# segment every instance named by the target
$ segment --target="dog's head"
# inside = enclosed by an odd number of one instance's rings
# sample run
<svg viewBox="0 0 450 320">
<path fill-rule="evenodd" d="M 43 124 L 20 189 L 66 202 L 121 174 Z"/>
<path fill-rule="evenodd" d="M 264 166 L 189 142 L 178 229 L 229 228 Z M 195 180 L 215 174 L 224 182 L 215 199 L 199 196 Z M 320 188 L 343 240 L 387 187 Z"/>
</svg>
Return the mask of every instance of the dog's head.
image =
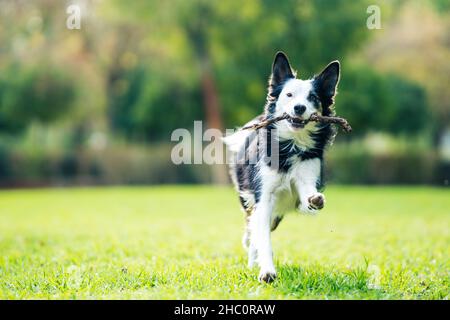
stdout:
<svg viewBox="0 0 450 320">
<path fill-rule="evenodd" d="M 283 131 L 293 133 L 301 131 L 306 125 L 301 120 L 306 120 L 314 113 L 318 113 L 324 115 L 330 115 L 332 112 L 331 108 L 334 102 L 334 98 L 340 74 L 340 65 L 338 61 L 333 61 L 319 74 L 308 80 L 297 79 L 296 74 L 292 69 L 286 55 L 282 52 L 278 52 L 275 57 L 272 67 L 272 73 L 269 80 L 267 114 L 275 117 L 286 113 L 297 119 L 293 120 L 285 120 L 278 122 L 277 127 Z M 315 123 L 308 123 L 307 127 L 314 127 Z"/>
</svg>

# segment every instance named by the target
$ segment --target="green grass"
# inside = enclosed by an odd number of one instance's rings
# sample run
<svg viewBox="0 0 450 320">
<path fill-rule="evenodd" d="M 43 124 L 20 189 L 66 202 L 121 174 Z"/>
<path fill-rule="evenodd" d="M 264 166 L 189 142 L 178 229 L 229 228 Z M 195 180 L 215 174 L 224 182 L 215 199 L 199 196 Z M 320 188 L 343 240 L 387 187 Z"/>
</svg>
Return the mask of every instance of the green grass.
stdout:
<svg viewBox="0 0 450 320">
<path fill-rule="evenodd" d="M 326 190 L 327 206 L 317 217 L 289 214 L 272 236 L 279 278 L 272 284 L 259 284 L 256 279 L 259 271 L 246 268 L 246 255 L 240 243 L 243 226 L 243 216 L 239 209 L 236 195 L 231 188 L 205 187 L 103 188 L 0 191 L 0 299 L 40 298 L 51 299 L 131 298 L 136 299 L 193 299 L 204 298 L 263 299 L 267 298 L 302 299 L 449 299 L 449 256 L 450 190 L 424 187 L 330 187 Z"/>
</svg>

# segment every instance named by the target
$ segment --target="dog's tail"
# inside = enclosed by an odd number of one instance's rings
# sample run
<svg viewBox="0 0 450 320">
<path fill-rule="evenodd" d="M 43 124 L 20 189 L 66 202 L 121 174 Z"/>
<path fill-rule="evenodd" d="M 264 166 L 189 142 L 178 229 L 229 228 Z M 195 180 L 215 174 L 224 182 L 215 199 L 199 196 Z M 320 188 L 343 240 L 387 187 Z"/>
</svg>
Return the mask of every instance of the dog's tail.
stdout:
<svg viewBox="0 0 450 320">
<path fill-rule="evenodd" d="M 238 129 L 237 131 L 230 135 L 223 137 L 222 136 L 222 141 L 226 144 L 229 150 L 235 153 L 239 153 L 241 151 L 244 146 L 247 139 L 254 131 L 250 130 L 246 130 Z M 263 116 L 258 116 L 244 125 L 245 128 L 245 126 L 249 126 L 256 123 L 260 121 L 260 118 Z"/>
<path fill-rule="evenodd" d="M 239 153 L 239 152 L 243 147 L 248 136 L 250 135 L 251 131 L 247 130 L 239 130 L 234 133 L 230 135 L 223 137 L 222 136 L 222 141 L 225 143 L 229 150 L 235 153 Z"/>
</svg>

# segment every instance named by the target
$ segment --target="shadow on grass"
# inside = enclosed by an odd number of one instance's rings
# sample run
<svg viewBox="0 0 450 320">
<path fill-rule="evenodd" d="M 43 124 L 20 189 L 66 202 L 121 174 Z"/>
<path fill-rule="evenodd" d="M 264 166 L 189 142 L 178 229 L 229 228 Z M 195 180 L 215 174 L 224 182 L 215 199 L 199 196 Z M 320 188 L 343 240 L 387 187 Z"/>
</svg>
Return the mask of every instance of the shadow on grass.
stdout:
<svg viewBox="0 0 450 320">
<path fill-rule="evenodd" d="M 303 267 L 290 265 L 278 265 L 278 278 L 273 285 L 275 289 L 284 295 L 294 298 L 340 299 L 373 298 L 379 297 L 379 292 L 372 290 L 368 287 L 369 276 L 364 268 L 345 269 L 341 270 L 332 266 L 328 266 L 312 265 Z"/>
</svg>

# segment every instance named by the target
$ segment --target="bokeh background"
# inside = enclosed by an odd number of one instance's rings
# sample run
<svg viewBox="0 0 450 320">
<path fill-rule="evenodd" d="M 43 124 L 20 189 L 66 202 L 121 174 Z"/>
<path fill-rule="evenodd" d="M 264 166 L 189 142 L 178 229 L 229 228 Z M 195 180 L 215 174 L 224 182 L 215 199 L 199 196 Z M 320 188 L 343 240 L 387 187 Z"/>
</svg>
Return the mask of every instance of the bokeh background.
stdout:
<svg viewBox="0 0 450 320">
<path fill-rule="evenodd" d="M 354 129 L 352 135 L 340 133 L 326 160 L 328 181 L 341 184 L 419 184 L 448 185 L 450 176 L 450 2 L 446 0 L 338 1 L 199 0 L 143 1 L 122 1 L 0 0 L 0 186 L 4 188 L 79 185 L 187 183 L 228 183 L 224 166 L 190 165 L 175 166 L 170 160 L 172 130 L 179 128 L 192 129 L 194 120 L 203 120 L 206 127 L 224 129 L 241 125 L 261 112 L 265 101 L 267 80 L 274 53 L 279 50 L 285 50 L 301 78 L 311 77 L 332 60 L 339 59 L 342 65 L 342 74 L 336 106 L 337 113 L 349 120 Z M 67 8 L 72 3 L 81 7 L 81 30 L 71 30 L 66 27 Z M 373 4 L 381 8 L 381 29 L 369 30 L 366 25 L 368 6 Z"/>
</svg>

